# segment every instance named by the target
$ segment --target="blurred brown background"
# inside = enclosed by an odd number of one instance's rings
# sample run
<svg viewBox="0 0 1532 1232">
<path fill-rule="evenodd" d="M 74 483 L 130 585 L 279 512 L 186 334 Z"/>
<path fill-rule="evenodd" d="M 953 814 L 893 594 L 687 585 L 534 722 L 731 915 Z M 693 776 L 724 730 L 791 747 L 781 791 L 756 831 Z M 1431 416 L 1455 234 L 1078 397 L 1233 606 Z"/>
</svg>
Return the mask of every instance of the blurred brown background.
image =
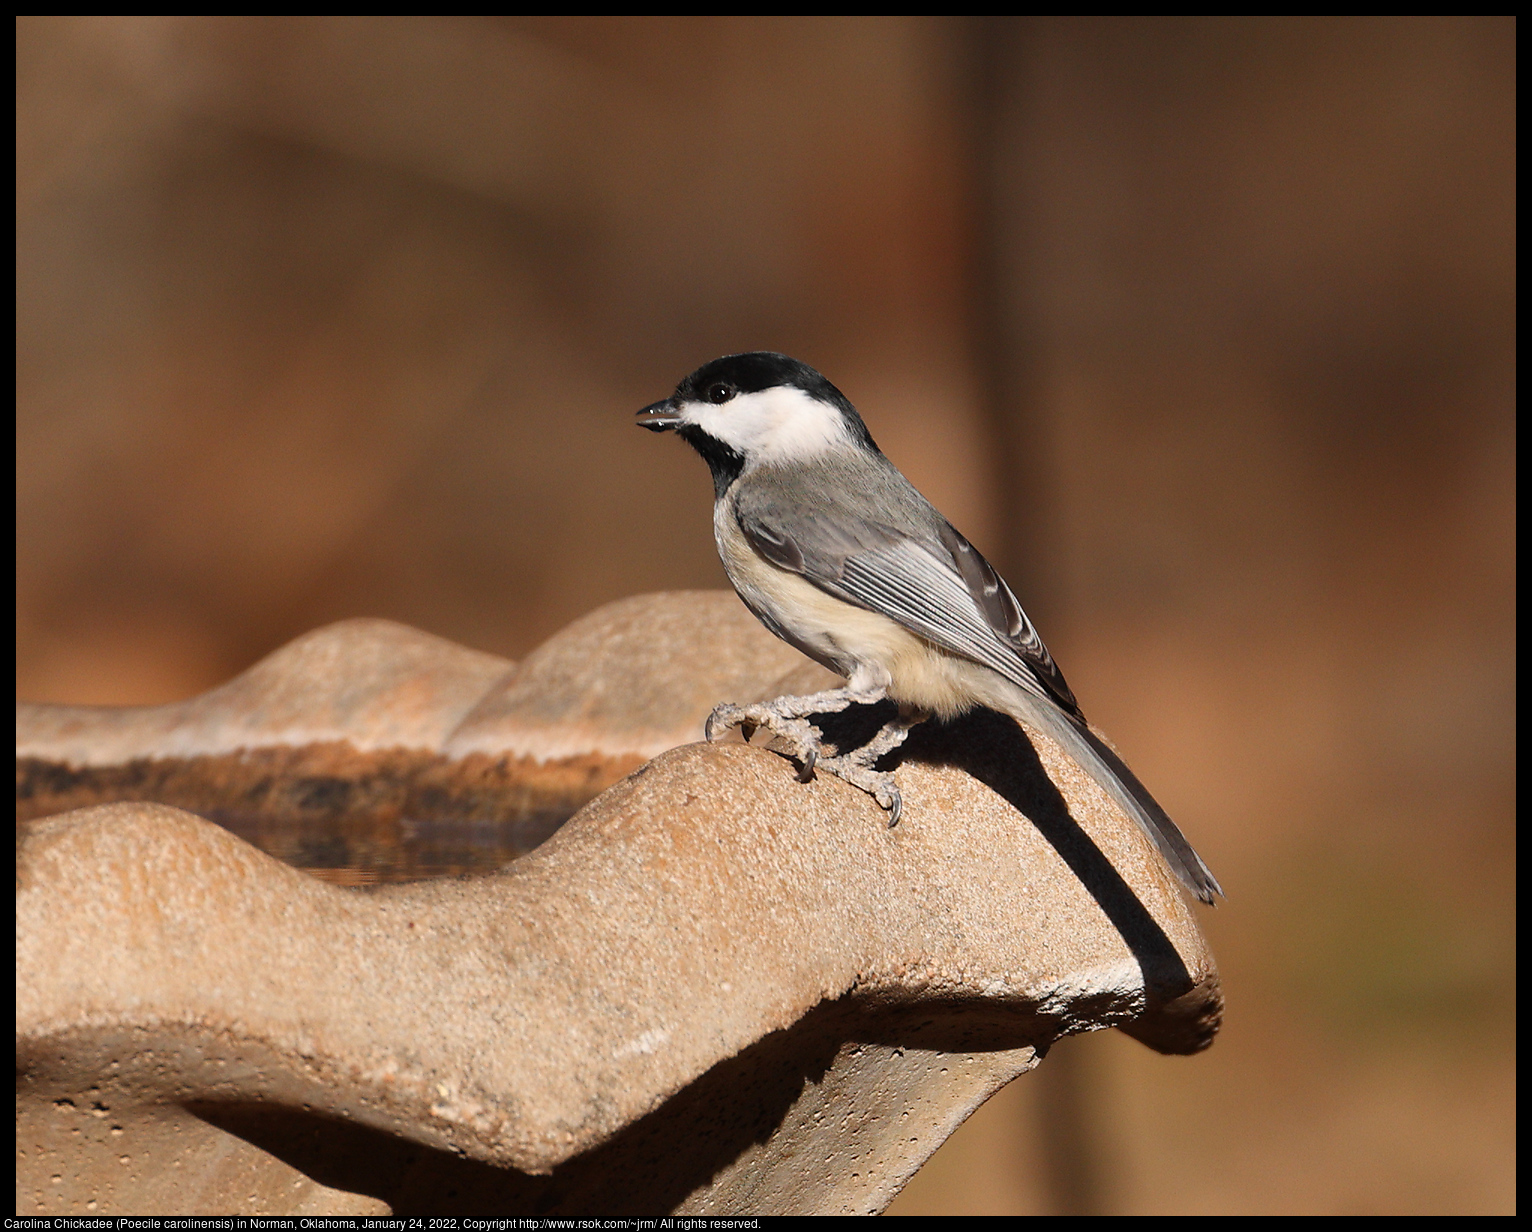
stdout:
<svg viewBox="0 0 1532 1232">
<path fill-rule="evenodd" d="M 725 586 L 710 537 L 708 476 L 689 449 L 633 430 L 631 413 L 717 353 L 770 347 L 814 363 L 856 401 L 885 451 L 1011 578 L 1094 720 L 1113 736 L 1220 875 L 1231 899 L 1204 917 L 1227 982 L 1227 1027 L 1208 1055 L 1162 1059 L 1114 1032 L 1062 1043 L 1041 1070 L 996 1096 L 926 1167 L 892 1209 L 904 1213 L 1509 1213 L 1514 1209 L 1513 686 L 1513 19 L 45 18 L 18 21 L 18 695 L 29 700 L 144 704 L 198 693 L 316 624 L 378 614 L 513 658 L 597 603 L 646 590 Z"/>
</svg>

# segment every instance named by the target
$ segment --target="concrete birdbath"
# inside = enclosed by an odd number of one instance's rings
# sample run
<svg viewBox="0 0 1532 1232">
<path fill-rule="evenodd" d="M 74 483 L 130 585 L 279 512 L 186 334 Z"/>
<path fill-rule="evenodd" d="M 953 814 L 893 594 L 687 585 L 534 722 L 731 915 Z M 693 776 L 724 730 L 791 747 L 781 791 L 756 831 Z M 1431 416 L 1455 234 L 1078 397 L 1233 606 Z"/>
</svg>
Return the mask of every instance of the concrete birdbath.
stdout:
<svg viewBox="0 0 1532 1232">
<path fill-rule="evenodd" d="M 597 1215 L 877 1213 L 975 1107 L 1069 1034 L 1115 1026 L 1163 1053 L 1193 1053 L 1210 1044 L 1222 1012 L 1216 969 L 1186 899 L 1140 830 L 1050 742 L 991 712 L 917 730 L 896 759 L 905 815 L 894 829 L 870 797 L 827 775 L 805 785 L 769 747 L 699 743 L 711 707 L 822 687 L 828 674 L 770 636 L 730 593 L 690 592 L 636 597 L 598 609 L 516 664 L 384 621 L 350 621 L 309 633 L 222 687 L 181 704 L 133 709 L 19 705 L 17 927 L 18 1213 Z M 476 874 L 344 886 L 302 871 L 305 838 L 340 820 L 358 848 L 445 825 L 494 866 Z M 882 716 L 847 715 L 826 736 L 846 740 Z M 245 839 L 265 834 L 294 844 L 285 864 Z"/>
</svg>

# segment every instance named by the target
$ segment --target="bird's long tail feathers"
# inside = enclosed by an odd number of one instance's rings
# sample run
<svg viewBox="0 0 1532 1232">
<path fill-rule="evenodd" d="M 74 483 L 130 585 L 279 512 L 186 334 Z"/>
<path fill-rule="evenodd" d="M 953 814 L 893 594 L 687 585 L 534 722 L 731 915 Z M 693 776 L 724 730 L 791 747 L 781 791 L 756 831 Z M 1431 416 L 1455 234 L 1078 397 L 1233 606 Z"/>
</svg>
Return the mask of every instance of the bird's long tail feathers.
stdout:
<svg viewBox="0 0 1532 1232">
<path fill-rule="evenodd" d="M 1023 706 L 1020 718 L 1041 727 L 1105 789 L 1150 838 L 1182 884 L 1204 903 L 1213 904 L 1215 895 L 1225 894 L 1216 878 L 1167 814 L 1124 762 L 1099 736 L 1049 704 Z"/>
</svg>

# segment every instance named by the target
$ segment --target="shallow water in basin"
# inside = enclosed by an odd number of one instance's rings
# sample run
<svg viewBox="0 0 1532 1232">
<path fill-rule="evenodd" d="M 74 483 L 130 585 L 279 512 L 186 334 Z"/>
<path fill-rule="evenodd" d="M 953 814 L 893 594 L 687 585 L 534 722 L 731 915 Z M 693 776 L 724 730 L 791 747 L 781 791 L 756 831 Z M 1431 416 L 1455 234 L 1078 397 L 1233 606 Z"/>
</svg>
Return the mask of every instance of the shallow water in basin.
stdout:
<svg viewBox="0 0 1532 1232">
<path fill-rule="evenodd" d="M 358 823 L 353 819 L 290 819 L 222 810 L 203 812 L 204 816 L 282 862 L 327 882 L 353 887 L 491 873 L 534 849 L 572 815 L 572 810 L 534 812 L 511 820 L 476 821 L 404 819 Z"/>
</svg>

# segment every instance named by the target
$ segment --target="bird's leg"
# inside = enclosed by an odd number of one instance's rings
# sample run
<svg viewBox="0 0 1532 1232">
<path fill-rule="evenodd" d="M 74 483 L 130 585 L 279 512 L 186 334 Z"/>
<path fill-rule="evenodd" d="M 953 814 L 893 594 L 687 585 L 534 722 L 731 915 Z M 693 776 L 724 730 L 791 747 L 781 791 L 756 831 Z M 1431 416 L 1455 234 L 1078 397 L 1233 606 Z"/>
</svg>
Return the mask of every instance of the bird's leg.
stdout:
<svg viewBox="0 0 1532 1232">
<path fill-rule="evenodd" d="M 888 723 L 870 740 L 860 748 L 835 757 L 819 759 L 818 766 L 872 795 L 879 805 L 889 812 L 889 828 L 897 825 L 902 812 L 902 798 L 892 774 L 876 772 L 872 767 L 884 755 L 903 744 L 911 728 L 931 717 L 928 711 L 902 706 L 899 715 Z"/>
<path fill-rule="evenodd" d="M 716 741 L 732 727 L 739 726 L 748 740 L 757 729 L 765 728 L 791 745 L 803 765 L 798 775 L 799 782 L 811 782 L 820 757 L 822 733 L 804 716 L 840 712 L 855 704 L 872 704 L 883 698 L 887 682 L 870 683 L 853 678 L 846 687 L 809 695 L 780 697 L 768 702 L 741 706 L 727 702 L 715 708 L 704 725 L 707 741 Z"/>
<path fill-rule="evenodd" d="M 851 751 L 846 755 L 868 766 L 903 744 L 913 727 L 929 719 L 932 712 L 917 707 L 901 705 L 898 715 L 883 726 L 875 736 L 859 749 Z"/>
</svg>

